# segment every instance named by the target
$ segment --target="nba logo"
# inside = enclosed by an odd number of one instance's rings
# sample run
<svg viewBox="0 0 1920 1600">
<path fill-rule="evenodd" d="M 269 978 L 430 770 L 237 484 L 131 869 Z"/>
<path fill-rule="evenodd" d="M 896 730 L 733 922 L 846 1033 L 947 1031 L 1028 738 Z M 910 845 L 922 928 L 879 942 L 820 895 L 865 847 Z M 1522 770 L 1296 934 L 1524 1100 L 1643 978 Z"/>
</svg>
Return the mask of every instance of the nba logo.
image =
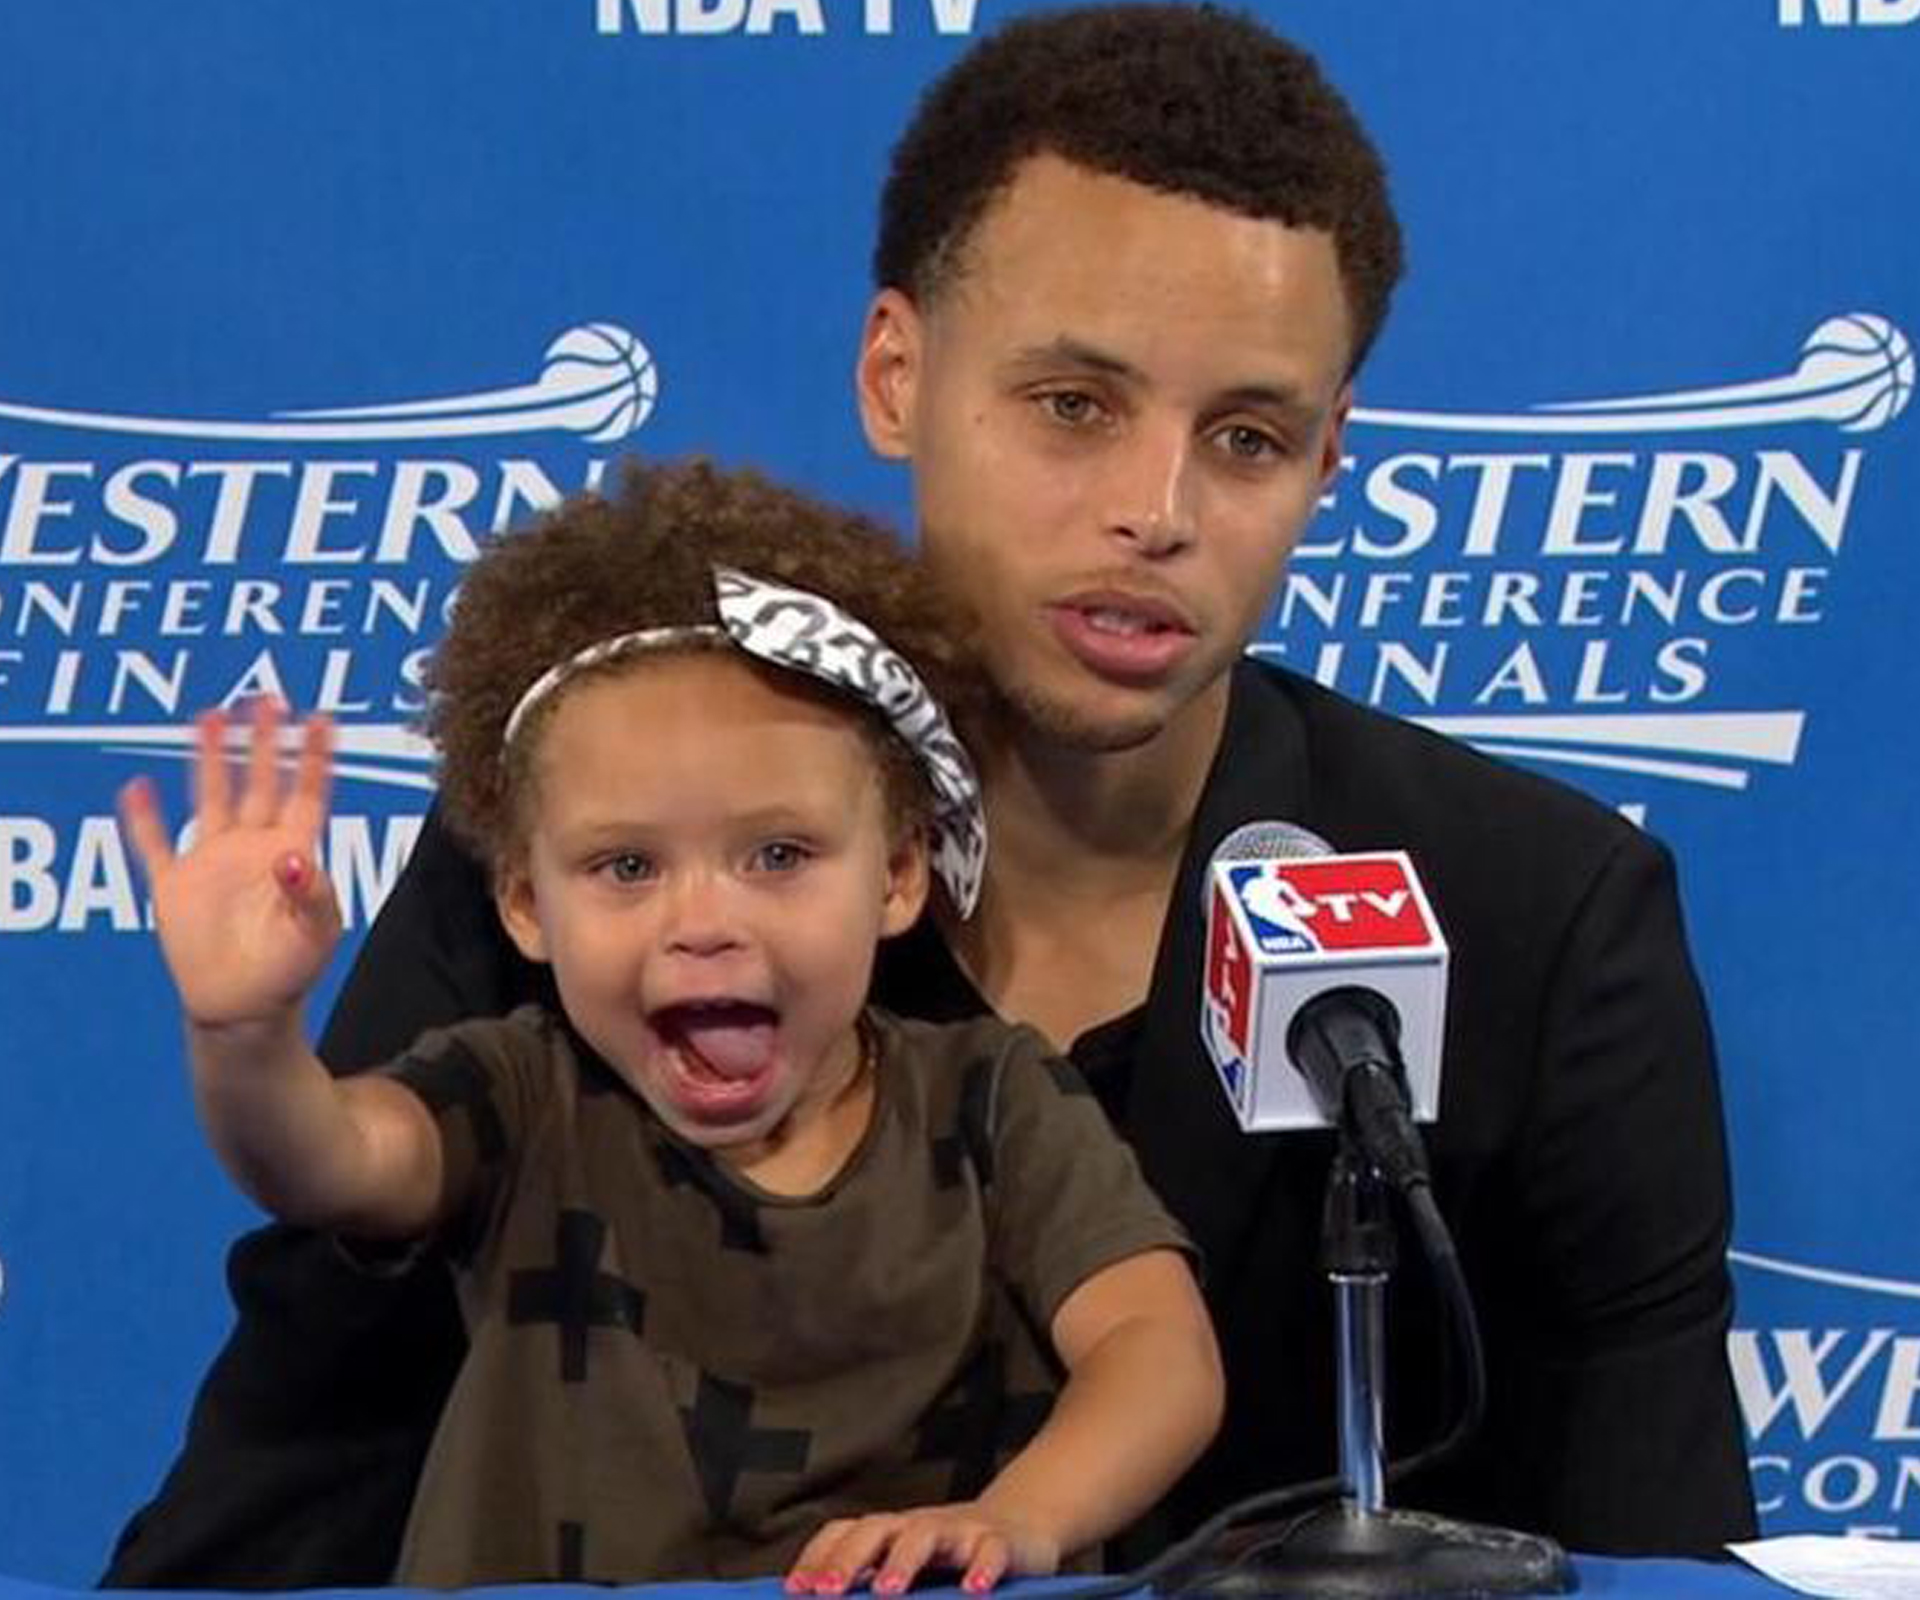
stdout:
<svg viewBox="0 0 1920 1600">
<path fill-rule="evenodd" d="M 1309 924 L 1316 911 L 1312 901 L 1302 896 L 1285 873 L 1286 862 L 1241 863 L 1227 868 L 1227 878 L 1260 954 L 1302 953 L 1321 948 Z"/>
</svg>

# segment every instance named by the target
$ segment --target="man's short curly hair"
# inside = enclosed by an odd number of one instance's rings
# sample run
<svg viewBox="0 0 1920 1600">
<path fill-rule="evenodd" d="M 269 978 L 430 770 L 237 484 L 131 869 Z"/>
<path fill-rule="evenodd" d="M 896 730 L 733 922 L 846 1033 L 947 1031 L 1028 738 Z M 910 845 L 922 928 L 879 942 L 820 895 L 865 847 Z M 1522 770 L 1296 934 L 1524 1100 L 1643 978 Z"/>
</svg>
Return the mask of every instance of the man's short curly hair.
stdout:
<svg viewBox="0 0 1920 1600">
<path fill-rule="evenodd" d="M 517 862 L 524 848 L 539 731 L 567 688 L 539 703 L 503 754 L 504 732 L 511 710 L 535 679 L 588 646 L 634 630 L 718 624 L 712 570 L 718 564 L 820 594 L 863 621 L 912 664 L 952 717 L 978 710 L 985 684 L 965 644 L 970 632 L 922 568 L 886 529 L 856 514 L 833 509 L 747 471 L 728 472 L 697 459 L 631 469 L 617 496 L 573 498 L 529 527 L 491 540 L 464 577 L 448 632 L 429 662 L 427 729 L 439 750 L 441 799 L 454 831 L 498 873 Z M 868 737 L 879 762 L 890 821 L 898 835 L 929 820 L 933 795 L 919 763 L 874 706 L 796 671 L 780 681 L 846 711 Z M 582 671 L 579 681 L 642 667 L 644 654 Z M 688 648 L 734 649 L 716 639 L 690 642 Z M 738 652 L 735 658 L 762 671 L 777 672 Z"/>
<path fill-rule="evenodd" d="M 1169 193 L 1194 197 L 1250 217 L 1324 231 L 1332 236 L 1354 329 L 1350 369 L 1357 368 L 1382 325 L 1402 264 L 1401 238 L 1379 155 L 1351 110 L 1308 54 L 1251 18 L 1203 4 L 1100 4 L 1023 16 L 983 39 L 929 88 L 896 147 L 883 193 L 874 264 L 875 282 L 927 304 L 964 266 L 964 248 L 989 206 L 1026 159 L 1044 152 Z"/>
</svg>

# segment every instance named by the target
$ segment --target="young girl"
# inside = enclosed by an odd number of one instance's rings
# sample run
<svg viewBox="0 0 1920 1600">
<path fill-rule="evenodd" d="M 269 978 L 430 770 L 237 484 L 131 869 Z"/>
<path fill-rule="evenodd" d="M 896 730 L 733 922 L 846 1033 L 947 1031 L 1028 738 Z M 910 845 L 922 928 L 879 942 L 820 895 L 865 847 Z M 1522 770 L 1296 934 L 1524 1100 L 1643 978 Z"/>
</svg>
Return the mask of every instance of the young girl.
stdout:
<svg viewBox="0 0 1920 1600">
<path fill-rule="evenodd" d="M 177 854 L 143 780 L 122 792 L 123 823 L 150 877 L 160 940 L 187 1014 L 194 1093 L 211 1141 L 238 1183 L 283 1219 L 333 1231 L 368 1271 L 454 1270 L 471 1345 L 417 1488 L 396 1579 L 426 1585 L 786 1574 L 793 1592 L 902 1591 L 924 1568 L 958 1568 L 968 1589 L 1057 1568 L 1148 1508 L 1212 1436 L 1222 1402 L 1216 1352 L 1179 1238 L 1076 1075 L 1033 1032 L 986 1020 L 940 1026 L 896 1019 L 865 1005 L 876 942 L 913 924 L 936 876 L 954 915 L 969 911 L 986 845 L 977 783 L 937 700 L 977 696 L 946 619 L 911 562 L 874 528 L 762 483 L 696 464 L 638 473 L 618 501 L 582 500 L 490 548 L 472 568 L 429 677 L 447 813 L 491 868 L 499 916 L 521 951 L 552 968 L 556 1004 L 430 1033 L 387 1071 L 334 1081 L 306 1044 L 301 1006 L 339 936 L 332 892 L 313 855 L 327 805 L 329 728 L 309 719 L 290 785 L 279 776 L 277 707 L 256 707 L 243 776 L 229 778 L 222 715 L 201 718 L 194 847 Z"/>
</svg>

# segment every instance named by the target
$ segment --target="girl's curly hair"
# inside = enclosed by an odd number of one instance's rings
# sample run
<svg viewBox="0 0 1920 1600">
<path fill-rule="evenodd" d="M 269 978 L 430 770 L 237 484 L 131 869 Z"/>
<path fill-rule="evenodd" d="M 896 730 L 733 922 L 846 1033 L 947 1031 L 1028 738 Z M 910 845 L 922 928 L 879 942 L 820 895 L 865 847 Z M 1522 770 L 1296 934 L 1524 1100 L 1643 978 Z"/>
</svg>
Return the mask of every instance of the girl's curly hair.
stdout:
<svg viewBox="0 0 1920 1600">
<path fill-rule="evenodd" d="M 513 707 L 536 678 L 590 645 L 633 630 L 717 624 L 712 569 L 721 565 L 820 594 L 863 621 L 912 664 L 955 722 L 964 722 L 985 701 L 985 680 L 965 644 L 972 632 L 892 534 L 866 517 L 827 506 L 748 471 L 726 471 L 698 458 L 631 468 L 616 497 L 575 497 L 525 529 L 490 540 L 462 582 L 448 632 L 427 665 L 427 731 L 439 750 L 441 799 L 454 831 L 498 872 L 523 850 L 538 732 L 567 688 L 538 704 L 503 755 L 505 725 Z M 933 798 L 919 763 L 876 707 L 803 674 L 785 677 L 858 719 L 880 762 L 890 820 L 902 832 L 926 824 Z M 581 679 L 635 668 L 631 657 L 583 671 Z M 731 649 L 718 639 L 688 648 Z"/>
</svg>

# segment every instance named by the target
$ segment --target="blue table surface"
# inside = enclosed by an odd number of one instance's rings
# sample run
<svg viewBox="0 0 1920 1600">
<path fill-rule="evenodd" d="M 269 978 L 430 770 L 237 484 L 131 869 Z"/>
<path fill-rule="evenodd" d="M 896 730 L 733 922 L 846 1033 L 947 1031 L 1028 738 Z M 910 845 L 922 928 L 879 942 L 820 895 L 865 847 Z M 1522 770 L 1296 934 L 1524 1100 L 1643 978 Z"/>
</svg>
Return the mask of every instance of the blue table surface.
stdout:
<svg viewBox="0 0 1920 1600">
<path fill-rule="evenodd" d="M 1719 1563 L 1669 1560 L 1621 1560 L 1576 1556 L 1581 1595 L 1619 1600 L 1775 1600 L 1796 1593 L 1735 1561 Z M 695 1582 L 649 1585 L 619 1592 L 661 1600 L 785 1600 L 778 1579 L 736 1583 Z M 1048 1596 L 1064 1597 L 1090 1580 L 1078 1578 L 1004 1584 L 999 1593 L 1013 1600 L 1042 1600 Z M 59 1588 L 0 1576 L 0 1600 L 48 1600 L 92 1592 Z M 549 1586 L 512 1586 L 464 1591 L 473 1595 L 545 1597 L 577 1587 L 582 1594 L 606 1596 L 609 1589 L 553 1585 Z M 393 1597 L 406 1594 L 429 1595 L 440 1591 L 386 1589 L 300 1591 L 315 1596 Z M 956 1588 L 926 1588 L 913 1590 L 914 1600 L 974 1600 Z M 196 1591 L 170 1591 L 184 1597 Z"/>
</svg>

